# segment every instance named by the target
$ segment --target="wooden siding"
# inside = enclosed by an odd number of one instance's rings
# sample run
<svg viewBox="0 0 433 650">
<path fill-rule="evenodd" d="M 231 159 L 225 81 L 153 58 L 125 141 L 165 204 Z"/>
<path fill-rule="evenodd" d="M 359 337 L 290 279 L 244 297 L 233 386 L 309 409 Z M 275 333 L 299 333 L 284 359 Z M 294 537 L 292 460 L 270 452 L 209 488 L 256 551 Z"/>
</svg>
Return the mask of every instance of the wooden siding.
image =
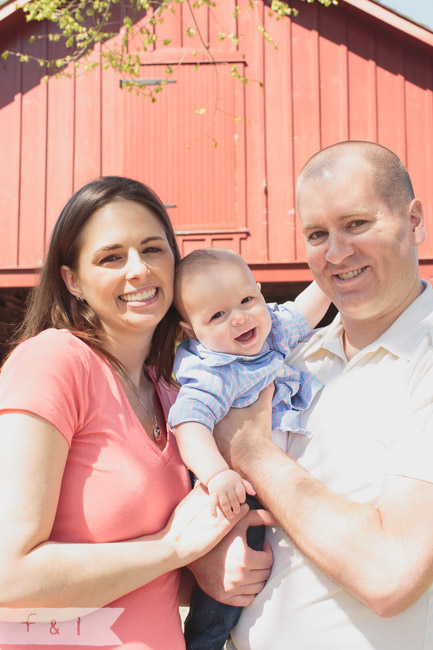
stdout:
<svg viewBox="0 0 433 650">
<path fill-rule="evenodd" d="M 421 249 L 422 277 L 433 278 L 433 35 L 382 9 L 378 12 L 374 3 L 362 0 L 362 10 L 351 0 L 340 0 L 339 7 L 326 8 L 293 0 L 301 12 L 296 19 L 271 20 L 266 3 L 257 0 L 250 11 L 247 0 L 238 3 L 242 8 L 236 21 L 233 17 L 234 0 L 221 0 L 210 17 L 207 8 L 200 9 L 199 18 L 203 41 L 209 42 L 215 63 L 200 53 L 198 70 L 191 50 L 201 51 L 200 38 L 188 39 L 184 30 L 192 24 L 185 4 L 163 24 L 155 27 L 159 39 L 172 38 L 170 48 L 156 47 L 146 55 L 140 78 L 171 80 L 154 104 L 119 86 L 120 76 L 111 70 L 99 70 L 87 75 L 71 71 L 72 77 L 44 83 L 45 70 L 34 63 L 20 64 L 12 57 L 0 63 L 0 273 L 0 287 L 27 286 L 32 283 L 58 212 L 73 190 L 101 174 L 126 174 L 152 185 L 167 205 L 184 253 L 199 246 L 225 246 L 242 253 L 261 281 L 303 281 L 311 278 L 305 263 L 304 241 L 295 216 L 294 183 L 299 170 L 314 151 L 344 139 L 371 139 L 392 148 L 409 167 L 416 193 L 424 201 L 429 237 Z M 42 40 L 27 44 L 30 27 L 20 20 L 0 31 L 2 45 L 12 49 L 53 56 L 58 45 Z M 218 23 L 235 33 L 249 35 L 237 45 L 218 39 Z M 246 85 L 232 79 L 229 73 L 233 65 L 250 80 Z M 279 48 L 265 42 L 257 28 L 263 25 Z M 49 26 L 35 23 L 30 29 L 46 33 Z M 165 73 L 169 64 L 174 74 Z"/>
</svg>

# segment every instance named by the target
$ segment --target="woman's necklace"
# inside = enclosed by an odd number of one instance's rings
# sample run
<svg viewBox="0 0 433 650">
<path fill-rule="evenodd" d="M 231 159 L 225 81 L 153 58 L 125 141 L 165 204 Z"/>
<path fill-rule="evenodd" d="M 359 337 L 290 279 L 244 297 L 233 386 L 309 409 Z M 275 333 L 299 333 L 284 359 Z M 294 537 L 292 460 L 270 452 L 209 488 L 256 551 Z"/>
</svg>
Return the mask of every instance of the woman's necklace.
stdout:
<svg viewBox="0 0 433 650">
<path fill-rule="evenodd" d="M 162 441 L 162 434 L 159 426 L 157 420 L 154 409 L 150 410 L 143 402 L 129 377 L 124 372 L 123 374 L 128 384 L 135 395 L 145 413 L 146 413 L 151 420 L 153 425 L 153 429 L 152 431 L 154 440 L 159 445 Z"/>
</svg>

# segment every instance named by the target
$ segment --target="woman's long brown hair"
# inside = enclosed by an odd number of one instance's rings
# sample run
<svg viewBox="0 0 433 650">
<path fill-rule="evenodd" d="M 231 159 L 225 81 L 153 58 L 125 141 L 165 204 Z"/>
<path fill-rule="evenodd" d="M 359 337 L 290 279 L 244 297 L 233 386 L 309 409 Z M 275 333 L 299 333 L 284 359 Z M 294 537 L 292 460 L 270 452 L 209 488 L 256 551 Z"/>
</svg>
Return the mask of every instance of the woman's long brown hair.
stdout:
<svg viewBox="0 0 433 650">
<path fill-rule="evenodd" d="M 76 192 L 64 207 L 54 227 L 45 263 L 41 271 L 39 284 L 31 291 L 24 319 L 15 332 L 12 342 L 12 347 L 48 328 L 67 329 L 92 347 L 109 361 L 120 367 L 120 363 L 104 349 L 102 327 L 98 317 L 85 302 L 78 301 L 68 290 L 61 275 L 60 269 L 63 264 L 76 270 L 80 247 L 80 235 L 84 227 L 95 211 L 110 203 L 117 201 L 133 201 L 147 207 L 159 221 L 164 230 L 176 264 L 180 261 L 180 255 L 172 225 L 164 205 L 157 195 L 143 183 L 127 178 L 115 176 L 106 176 L 89 183 Z M 176 340 L 179 334 L 176 310 L 172 305 L 155 330 L 147 358 L 146 363 L 153 367 L 157 379 L 163 378 L 167 383 L 171 382 Z"/>
</svg>

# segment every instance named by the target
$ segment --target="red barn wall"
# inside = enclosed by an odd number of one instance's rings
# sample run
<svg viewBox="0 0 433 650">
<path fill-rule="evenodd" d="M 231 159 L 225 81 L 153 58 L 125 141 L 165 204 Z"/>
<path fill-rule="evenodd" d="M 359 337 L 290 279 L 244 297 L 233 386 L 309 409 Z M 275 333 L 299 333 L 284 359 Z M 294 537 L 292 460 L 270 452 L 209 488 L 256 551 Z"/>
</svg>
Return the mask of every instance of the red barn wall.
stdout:
<svg viewBox="0 0 433 650">
<path fill-rule="evenodd" d="M 73 70 L 70 77 L 44 83 L 45 68 L 32 63 L 22 64 L 12 57 L 0 64 L 0 131 L 2 135 L 0 163 L 0 288 L 32 285 L 57 214 L 74 189 L 102 174 L 121 174 L 140 179 L 154 188 L 168 206 L 183 253 L 200 246 L 225 246 L 241 252 L 261 282 L 292 282 L 309 280 L 302 234 L 297 224 L 294 203 L 294 184 L 297 173 L 312 153 L 332 143 L 347 139 L 371 139 L 392 148 L 409 167 L 417 195 L 424 200 L 429 237 L 420 252 L 422 277 L 433 276 L 433 34 L 381 9 L 366 0 L 341 0 L 338 7 L 327 8 L 295 1 L 301 12 L 296 19 L 271 20 L 266 3 L 257 0 L 252 11 L 244 0 L 236 21 L 233 17 L 235 1 L 225 0 L 211 12 L 226 31 L 248 35 L 236 45 L 218 39 L 218 24 L 203 7 L 199 16 L 202 40 L 209 43 L 215 63 L 200 53 L 198 70 L 192 50 L 202 48 L 198 36 L 192 41 L 184 33 L 191 22 L 185 4 L 163 24 L 155 27 L 160 42 L 171 37 L 170 48 L 158 47 L 147 53 L 139 77 L 145 80 L 169 79 L 155 104 L 120 86 L 117 72 L 99 69 L 87 75 Z M 0 38 L 5 47 L 42 56 L 54 56 L 57 45 L 41 39 L 30 46 L 27 41 L 31 30 L 18 15 L 0 24 Z M 250 81 L 246 84 L 233 80 L 229 73 L 233 66 Z M 264 40 L 257 28 L 262 24 L 279 48 Z M 41 23 L 35 28 L 45 35 L 51 27 Z M 174 73 L 165 73 L 168 64 Z"/>
</svg>

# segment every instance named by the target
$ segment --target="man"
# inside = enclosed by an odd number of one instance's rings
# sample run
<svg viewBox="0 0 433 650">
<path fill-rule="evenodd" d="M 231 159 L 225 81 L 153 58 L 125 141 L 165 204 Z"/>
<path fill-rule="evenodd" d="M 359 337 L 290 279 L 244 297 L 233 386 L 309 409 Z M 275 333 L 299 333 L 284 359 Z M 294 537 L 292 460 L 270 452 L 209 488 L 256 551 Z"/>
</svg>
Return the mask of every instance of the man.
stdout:
<svg viewBox="0 0 433 650">
<path fill-rule="evenodd" d="M 425 239 L 422 202 L 415 198 L 407 170 L 389 149 L 367 142 L 344 142 L 317 153 L 302 169 L 297 185 L 297 206 L 307 246 L 307 259 L 316 281 L 340 311 L 334 322 L 297 347 L 288 362 L 315 374 L 326 385 L 304 416 L 304 427 L 312 432 L 309 438 L 289 434 L 285 453 L 270 440 L 266 397 L 247 409 L 233 410 L 217 431 L 218 444 L 233 468 L 252 482 L 262 503 L 281 525 L 267 534 L 274 556 L 274 565 L 264 588 L 244 610 L 228 645 L 231 650 L 419 650 L 433 647 L 433 293 L 431 286 L 419 280 L 417 248 Z M 257 575 L 258 592 L 266 570 L 263 555 L 246 555 L 248 583 Z M 250 585 L 233 589 L 226 602 L 254 592 Z M 232 535 L 219 550 L 229 556 L 240 539 Z M 195 570 L 203 587 L 211 588 L 202 565 Z M 222 596 L 214 585 L 213 596 Z"/>
</svg>

